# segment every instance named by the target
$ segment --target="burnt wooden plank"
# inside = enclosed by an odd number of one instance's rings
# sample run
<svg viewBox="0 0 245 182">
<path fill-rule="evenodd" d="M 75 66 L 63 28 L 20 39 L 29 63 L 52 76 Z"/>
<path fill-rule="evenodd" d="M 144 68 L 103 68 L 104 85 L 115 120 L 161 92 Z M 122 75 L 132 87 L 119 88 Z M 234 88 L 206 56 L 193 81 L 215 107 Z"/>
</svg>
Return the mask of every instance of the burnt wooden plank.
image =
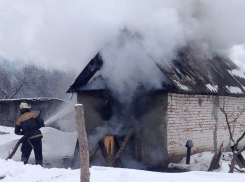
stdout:
<svg viewBox="0 0 245 182">
<path fill-rule="evenodd" d="M 131 127 L 126 136 L 120 148 L 115 156 L 113 162 L 112 160 L 112 165 L 115 166 L 116 166 L 119 159 L 123 153 L 132 135 L 134 131 L 134 127 Z"/>
</svg>

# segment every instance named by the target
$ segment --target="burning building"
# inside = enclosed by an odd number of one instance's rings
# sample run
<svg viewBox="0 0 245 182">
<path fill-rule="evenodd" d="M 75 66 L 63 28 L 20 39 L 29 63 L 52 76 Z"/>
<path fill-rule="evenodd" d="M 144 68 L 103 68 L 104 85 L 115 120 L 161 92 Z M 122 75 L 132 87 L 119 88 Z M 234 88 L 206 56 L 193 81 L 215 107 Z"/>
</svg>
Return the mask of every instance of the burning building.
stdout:
<svg viewBox="0 0 245 182">
<path fill-rule="evenodd" d="M 160 88 L 152 89 L 148 89 L 146 84 L 139 83 L 133 95 L 127 98 L 127 92 L 120 93 L 114 92 L 108 84 L 108 78 L 104 78 L 100 71 L 103 69 L 104 63 L 103 56 L 99 53 L 90 61 L 71 86 L 68 92 L 77 94 L 77 102 L 83 104 L 85 108 L 85 116 L 86 128 L 91 148 L 104 136 L 112 135 L 118 137 L 123 139 L 131 127 L 134 126 L 134 132 L 127 147 L 132 159 L 141 163 L 146 166 L 166 166 L 169 162 L 178 160 L 187 154 L 185 146 L 187 140 L 192 140 L 193 144 L 192 153 L 207 151 L 213 151 L 217 149 L 223 141 L 228 150 L 231 144 L 227 126 L 225 119 L 225 115 L 220 111 L 219 106 L 223 106 L 232 119 L 241 114 L 239 118 L 231 124 L 234 137 L 238 137 L 243 131 L 242 125 L 245 118 L 245 114 L 242 113 L 245 107 L 245 75 L 232 61 L 225 57 L 214 54 L 209 58 L 201 58 L 192 48 L 186 48 L 181 50 L 173 61 L 165 62 L 156 62 L 156 71 L 160 71 L 164 76 L 164 80 Z M 151 78 L 151 72 L 147 75 Z"/>
</svg>

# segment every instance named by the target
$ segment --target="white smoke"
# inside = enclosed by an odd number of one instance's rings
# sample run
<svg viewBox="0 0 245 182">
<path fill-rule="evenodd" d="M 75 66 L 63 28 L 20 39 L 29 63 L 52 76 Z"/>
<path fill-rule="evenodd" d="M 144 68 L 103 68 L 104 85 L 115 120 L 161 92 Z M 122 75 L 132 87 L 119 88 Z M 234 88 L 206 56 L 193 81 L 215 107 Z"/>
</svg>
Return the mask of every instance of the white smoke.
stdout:
<svg viewBox="0 0 245 182">
<path fill-rule="evenodd" d="M 138 87 L 144 85 L 149 87 L 145 89 L 156 89 L 161 88 L 162 82 L 166 79 L 162 73 L 157 67 L 152 57 L 149 56 L 141 44 L 134 35 L 131 35 L 127 30 L 123 30 L 117 39 L 106 46 L 101 52 L 104 63 L 101 72 L 102 77 L 107 80 L 107 84 L 110 89 L 114 91 L 119 99 L 126 101 L 126 99 L 131 100 L 134 92 Z"/>
<path fill-rule="evenodd" d="M 77 68 L 77 71 L 81 71 L 86 65 L 91 58 L 109 42 L 113 41 L 121 30 L 125 28 L 132 32 L 137 34 L 142 37 L 142 43 L 146 52 L 150 52 L 154 57 L 166 60 L 171 59 L 178 48 L 192 42 L 197 42 L 199 46 L 212 51 L 226 50 L 237 44 L 241 44 L 245 42 L 245 36 L 244 32 L 245 26 L 245 1 L 241 0 L 218 0 L 214 1 L 200 0 L 137 0 L 133 1 L 127 0 L 105 0 L 101 1 L 75 0 L 54 1 L 42 0 L 37 0 L 33 2 L 26 0 L 15 1 L 13 0 L 2 0 L 0 3 L 0 53 L 4 58 L 15 60 L 31 61 L 49 67 L 58 67 L 62 69 Z"/>
<path fill-rule="evenodd" d="M 238 67 L 244 71 L 245 71 L 245 45 L 236 45 L 232 47 L 229 51 L 229 55 L 230 59 L 234 61 L 236 63 Z"/>
</svg>

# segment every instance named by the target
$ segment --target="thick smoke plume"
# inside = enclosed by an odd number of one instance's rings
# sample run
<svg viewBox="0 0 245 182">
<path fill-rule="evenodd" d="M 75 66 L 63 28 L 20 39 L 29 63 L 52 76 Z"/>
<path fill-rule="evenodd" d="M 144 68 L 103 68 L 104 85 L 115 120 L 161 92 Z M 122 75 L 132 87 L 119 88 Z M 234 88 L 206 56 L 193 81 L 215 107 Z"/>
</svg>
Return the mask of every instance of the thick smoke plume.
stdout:
<svg viewBox="0 0 245 182">
<path fill-rule="evenodd" d="M 134 92 L 137 88 L 143 84 L 148 87 L 144 89 L 156 89 L 161 88 L 162 82 L 166 79 L 162 73 L 158 68 L 152 57 L 146 52 L 140 41 L 136 37 L 126 30 L 123 30 L 119 36 L 112 42 L 103 48 L 101 52 L 102 57 L 105 62 L 101 71 L 101 75 L 102 75 L 104 79 L 107 79 L 107 84 L 110 89 L 114 91 L 115 96 L 125 103 L 129 103 L 130 102 Z M 117 76 L 111 76 L 115 74 Z"/>
<path fill-rule="evenodd" d="M 245 36 L 244 32 L 245 26 L 245 2 L 242 0 L 218 0 L 214 1 L 198 0 L 138 0 L 134 1 L 126 0 L 81 1 L 77 0 L 67 1 L 69 0 L 59 1 L 37 0 L 33 2 L 26 0 L 15 1 L 11 0 L 2 0 L 0 3 L 0 55 L 8 59 L 15 60 L 32 61 L 47 67 L 58 67 L 62 69 L 66 69 L 70 67 L 77 68 L 77 71 L 81 71 L 91 58 L 107 44 L 115 39 L 121 30 L 126 29 L 133 33 L 137 34 L 142 40 L 141 42 L 146 52 L 150 53 L 156 58 L 167 60 L 172 58 L 175 52 L 178 48 L 194 42 L 202 49 L 213 51 L 226 50 L 237 44 L 241 44 L 245 42 Z"/>
</svg>

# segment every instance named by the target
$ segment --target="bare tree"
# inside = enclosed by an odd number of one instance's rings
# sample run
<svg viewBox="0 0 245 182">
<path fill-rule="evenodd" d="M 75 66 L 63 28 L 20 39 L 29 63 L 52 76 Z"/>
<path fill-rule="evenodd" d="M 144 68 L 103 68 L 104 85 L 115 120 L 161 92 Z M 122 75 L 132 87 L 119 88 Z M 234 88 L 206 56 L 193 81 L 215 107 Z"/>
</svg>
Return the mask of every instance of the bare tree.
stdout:
<svg viewBox="0 0 245 182">
<path fill-rule="evenodd" d="M 235 118 L 231 119 L 232 116 L 234 116 L 234 113 L 233 113 L 229 115 L 228 114 L 225 110 L 225 102 L 224 102 L 222 107 L 218 106 L 220 110 L 225 116 L 225 120 L 228 128 L 230 139 L 234 144 L 232 147 L 233 157 L 231 162 L 230 169 L 229 173 L 233 173 L 235 167 L 236 161 L 237 163 L 239 159 L 238 158 L 245 149 L 245 146 L 244 146 L 240 149 L 238 149 L 239 142 L 243 139 L 245 135 L 245 130 L 242 134 L 237 140 L 235 140 L 232 134 L 230 123 L 235 123 L 240 116 L 245 112 L 245 108 L 244 108 L 236 114 Z M 244 165 L 243 163 L 243 167 L 245 167 Z M 239 162 L 241 162 L 240 160 Z M 242 162 L 244 162 L 243 160 Z"/>
<path fill-rule="evenodd" d="M 24 70 L 24 76 L 22 80 L 20 80 L 20 83 L 15 87 L 13 92 L 9 97 L 9 99 L 12 99 L 20 90 L 23 86 L 25 84 L 29 82 L 29 80 L 26 73 L 26 67 Z"/>
<path fill-rule="evenodd" d="M 64 99 L 69 98 L 66 92 L 73 80 L 75 76 L 74 72 L 66 72 L 58 70 L 52 69 L 45 69 L 36 65 L 30 64 L 23 65 L 19 63 L 13 63 L 6 60 L 0 59 L 0 99 L 26 98 L 41 97 L 50 97 Z"/>
<path fill-rule="evenodd" d="M 12 75 L 11 72 L 6 71 L 8 70 L 12 70 L 10 64 L 5 60 L 1 60 L 0 73 L 0 97 L 4 99 L 6 99 L 8 96 L 8 90 L 10 89 L 11 81 L 10 83 L 11 75 Z"/>
<path fill-rule="evenodd" d="M 23 67 L 23 71 L 22 69 L 18 70 L 12 67 L 13 68 L 4 68 L 7 70 L 4 70 L 5 74 L 1 74 L 1 81 L 2 83 L 0 89 L 2 91 L 3 97 L 1 98 L 6 99 L 11 99 L 13 98 L 20 92 L 24 85 L 25 85 L 30 82 L 33 78 L 30 77 L 28 73 L 27 67 Z"/>
</svg>

